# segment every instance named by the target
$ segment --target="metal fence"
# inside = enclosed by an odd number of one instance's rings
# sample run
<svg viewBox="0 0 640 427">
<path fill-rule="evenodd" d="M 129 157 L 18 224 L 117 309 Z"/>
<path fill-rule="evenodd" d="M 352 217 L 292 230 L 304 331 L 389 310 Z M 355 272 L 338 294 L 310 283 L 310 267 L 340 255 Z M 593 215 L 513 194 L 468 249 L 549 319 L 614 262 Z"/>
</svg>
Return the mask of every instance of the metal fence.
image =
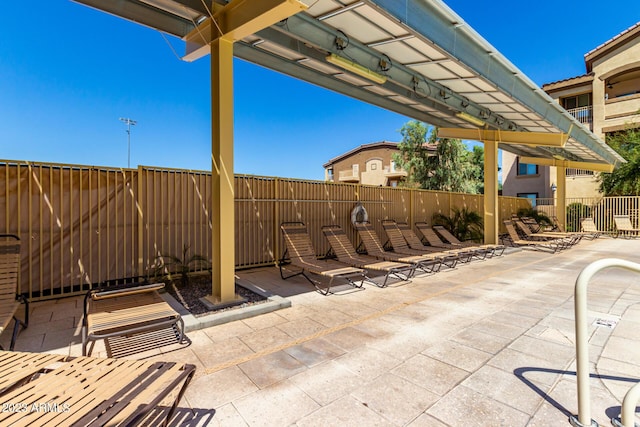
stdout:
<svg viewBox="0 0 640 427">
<path fill-rule="evenodd" d="M 630 217 L 632 224 L 637 228 L 639 224 L 640 202 L 640 196 L 622 196 L 618 197 L 578 198 L 568 198 L 566 201 L 566 218 L 565 223 L 566 231 L 580 231 L 582 219 L 590 217 L 594 219 L 598 230 L 611 235 L 616 235 L 615 224 L 613 218 L 614 215 L 626 215 Z M 551 218 L 556 217 L 557 210 L 553 199 L 536 199 L 536 210 L 545 214 Z"/>
<path fill-rule="evenodd" d="M 0 221 L 0 232 L 20 235 L 22 247 L 21 290 L 34 299 L 43 299 L 82 292 L 98 283 L 144 277 L 159 255 L 180 255 L 187 244 L 191 253 L 211 257 L 210 172 L 140 166 L 137 170 L 86 166 L 8 161 L 0 161 L 0 210 L 5 216 Z M 357 201 L 364 205 L 374 226 L 382 237 L 381 219 L 394 219 L 412 224 L 416 221 L 430 221 L 435 213 L 450 214 L 452 208 L 465 208 L 483 213 L 483 196 L 399 188 L 381 187 L 282 178 L 236 175 L 235 180 L 235 257 L 237 269 L 273 264 L 282 254 L 283 245 L 278 225 L 285 221 L 301 221 L 306 224 L 319 255 L 325 254 L 329 247 L 321 232 L 321 225 L 340 224 L 357 247 L 359 242 L 350 221 L 351 213 Z M 530 206 L 527 199 L 500 197 L 500 218 L 507 218 L 521 207 Z"/>
</svg>

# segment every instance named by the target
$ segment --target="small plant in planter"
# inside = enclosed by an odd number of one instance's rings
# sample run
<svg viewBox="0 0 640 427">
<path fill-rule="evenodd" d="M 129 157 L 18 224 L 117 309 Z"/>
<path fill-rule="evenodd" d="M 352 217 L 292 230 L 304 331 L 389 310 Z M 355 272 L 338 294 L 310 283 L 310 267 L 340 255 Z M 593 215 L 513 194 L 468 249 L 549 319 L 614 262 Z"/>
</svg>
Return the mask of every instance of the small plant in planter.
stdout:
<svg viewBox="0 0 640 427">
<path fill-rule="evenodd" d="M 181 256 L 173 255 L 159 255 L 156 259 L 153 269 L 154 277 L 161 276 L 163 281 L 170 284 L 182 304 L 188 309 L 189 308 L 181 294 L 180 289 L 184 289 L 188 287 L 191 275 L 195 272 L 199 272 L 205 270 L 210 270 L 211 266 L 211 262 L 204 256 L 197 254 L 189 254 L 190 248 L 189 244 L 184 244 Z M 178 281 L 178 286 L 175 285 Z"/>
</svg>

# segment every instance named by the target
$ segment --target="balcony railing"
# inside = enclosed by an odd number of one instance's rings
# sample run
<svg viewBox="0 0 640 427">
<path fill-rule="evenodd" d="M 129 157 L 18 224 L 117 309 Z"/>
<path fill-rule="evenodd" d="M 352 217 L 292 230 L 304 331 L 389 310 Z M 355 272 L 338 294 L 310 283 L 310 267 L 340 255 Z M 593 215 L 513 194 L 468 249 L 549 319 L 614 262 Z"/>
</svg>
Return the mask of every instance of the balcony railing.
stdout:
<svg viewBox="0 0 640 427">
<path fill-rule="evenodd" d="M 397 166 L 393 165 L 389 166 L 384 166 L 384 175 L 388 177 L 405 177 L 409 174 L 405 170 Z"/>
<path fill-rule="evenodd" d="M 342 182 L 359 182 L 360 179 L 358 173 L 354 174 L 353 170 L 342 170 L 344 171 L 339 171 L 339 181 Z"/>
<path fill-rule="evenodd" d="M 567 110 L 570 114 L 576 118 L 579 122 L 586 125 L 592 130 L 593 118 L 593 112 L 592 106 L 586 106 L 584 107 L 580 107 Z"/>
<path fill-rule="evenodd" d="M 566 175 L 574 177 L 579 176 L 593 176 L 595 172 L 588 170 L 570 168 L 566 168 Z"/>
</svg>

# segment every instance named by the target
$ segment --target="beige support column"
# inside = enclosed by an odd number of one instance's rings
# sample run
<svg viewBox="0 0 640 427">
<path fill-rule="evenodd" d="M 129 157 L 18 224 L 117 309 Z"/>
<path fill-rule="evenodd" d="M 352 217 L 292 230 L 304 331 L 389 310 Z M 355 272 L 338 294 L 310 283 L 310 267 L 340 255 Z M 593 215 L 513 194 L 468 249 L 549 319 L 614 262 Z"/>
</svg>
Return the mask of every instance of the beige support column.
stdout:
<svg viewBox="0 0 640 427">
<path fill-rule="evenodd" d="M 556 193 L 557 199 L 556 214 L 558 222 L 562 230 L 566 230 L 566 168 L 560 166 L 556 168 L 556 177 L 557 181 L 556 184 L 557 188 Z"/>
<path fill-rule="evenodd" d="M 236 300 L 235 288 L 234 183 L 233 156 L 233 41 L 220 38 L 210 43 L 211 58 L 212 136 L 211 154 L 212 166 L 212 196 L 211 200 L 212 244 L 212 295 L 206 298 L 215 304 L 232 302 Z"/>
<path fill-rule="evenodd" d="M 498 205 L 498 142 L 494 141 L 484 141 L 484 242 L 487 244 L 494 244 L 498 243 L 498 235 L 499 227 L 498 218 L 499 214 Z"/>
</svg>

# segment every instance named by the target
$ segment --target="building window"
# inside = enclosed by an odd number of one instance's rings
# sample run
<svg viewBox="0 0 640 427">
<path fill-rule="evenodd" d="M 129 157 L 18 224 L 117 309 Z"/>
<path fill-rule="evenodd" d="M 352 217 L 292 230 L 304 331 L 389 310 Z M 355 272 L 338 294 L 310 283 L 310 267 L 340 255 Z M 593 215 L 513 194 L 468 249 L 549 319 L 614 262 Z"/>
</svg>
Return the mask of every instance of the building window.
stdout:
<svg viewBox="0 0 640 427">
<path fill-rule="evenodd" d="M 377 170 L 377 164 L 375 163 L 371 163 L 370 166 L 370 170 Z"/>
<path fill-rule="evenodd" d="M 592 105 L 591 97 L 591 93 L 586 93 L 575 96 L 564 98 L 562 100 L 562 106 L 567 110 L 569 110 L 583 107 L 587 107 Z"/>
<path fill-rule="evenodd" d="M 536 206 L 536 202 L 538 198 L 538 193 L 517 193 L 517 197 L 522 198 L 526 198 L 531 200 L 532 207 L 534 207 Z"/>
<path fill-rule="evenodd" d="M 517 175 L 521 176 L 532 175 L 538 175 L 538 165 L 533 164 L 521 163 L 518 157 L 517 164 Z"/>
</svg>

